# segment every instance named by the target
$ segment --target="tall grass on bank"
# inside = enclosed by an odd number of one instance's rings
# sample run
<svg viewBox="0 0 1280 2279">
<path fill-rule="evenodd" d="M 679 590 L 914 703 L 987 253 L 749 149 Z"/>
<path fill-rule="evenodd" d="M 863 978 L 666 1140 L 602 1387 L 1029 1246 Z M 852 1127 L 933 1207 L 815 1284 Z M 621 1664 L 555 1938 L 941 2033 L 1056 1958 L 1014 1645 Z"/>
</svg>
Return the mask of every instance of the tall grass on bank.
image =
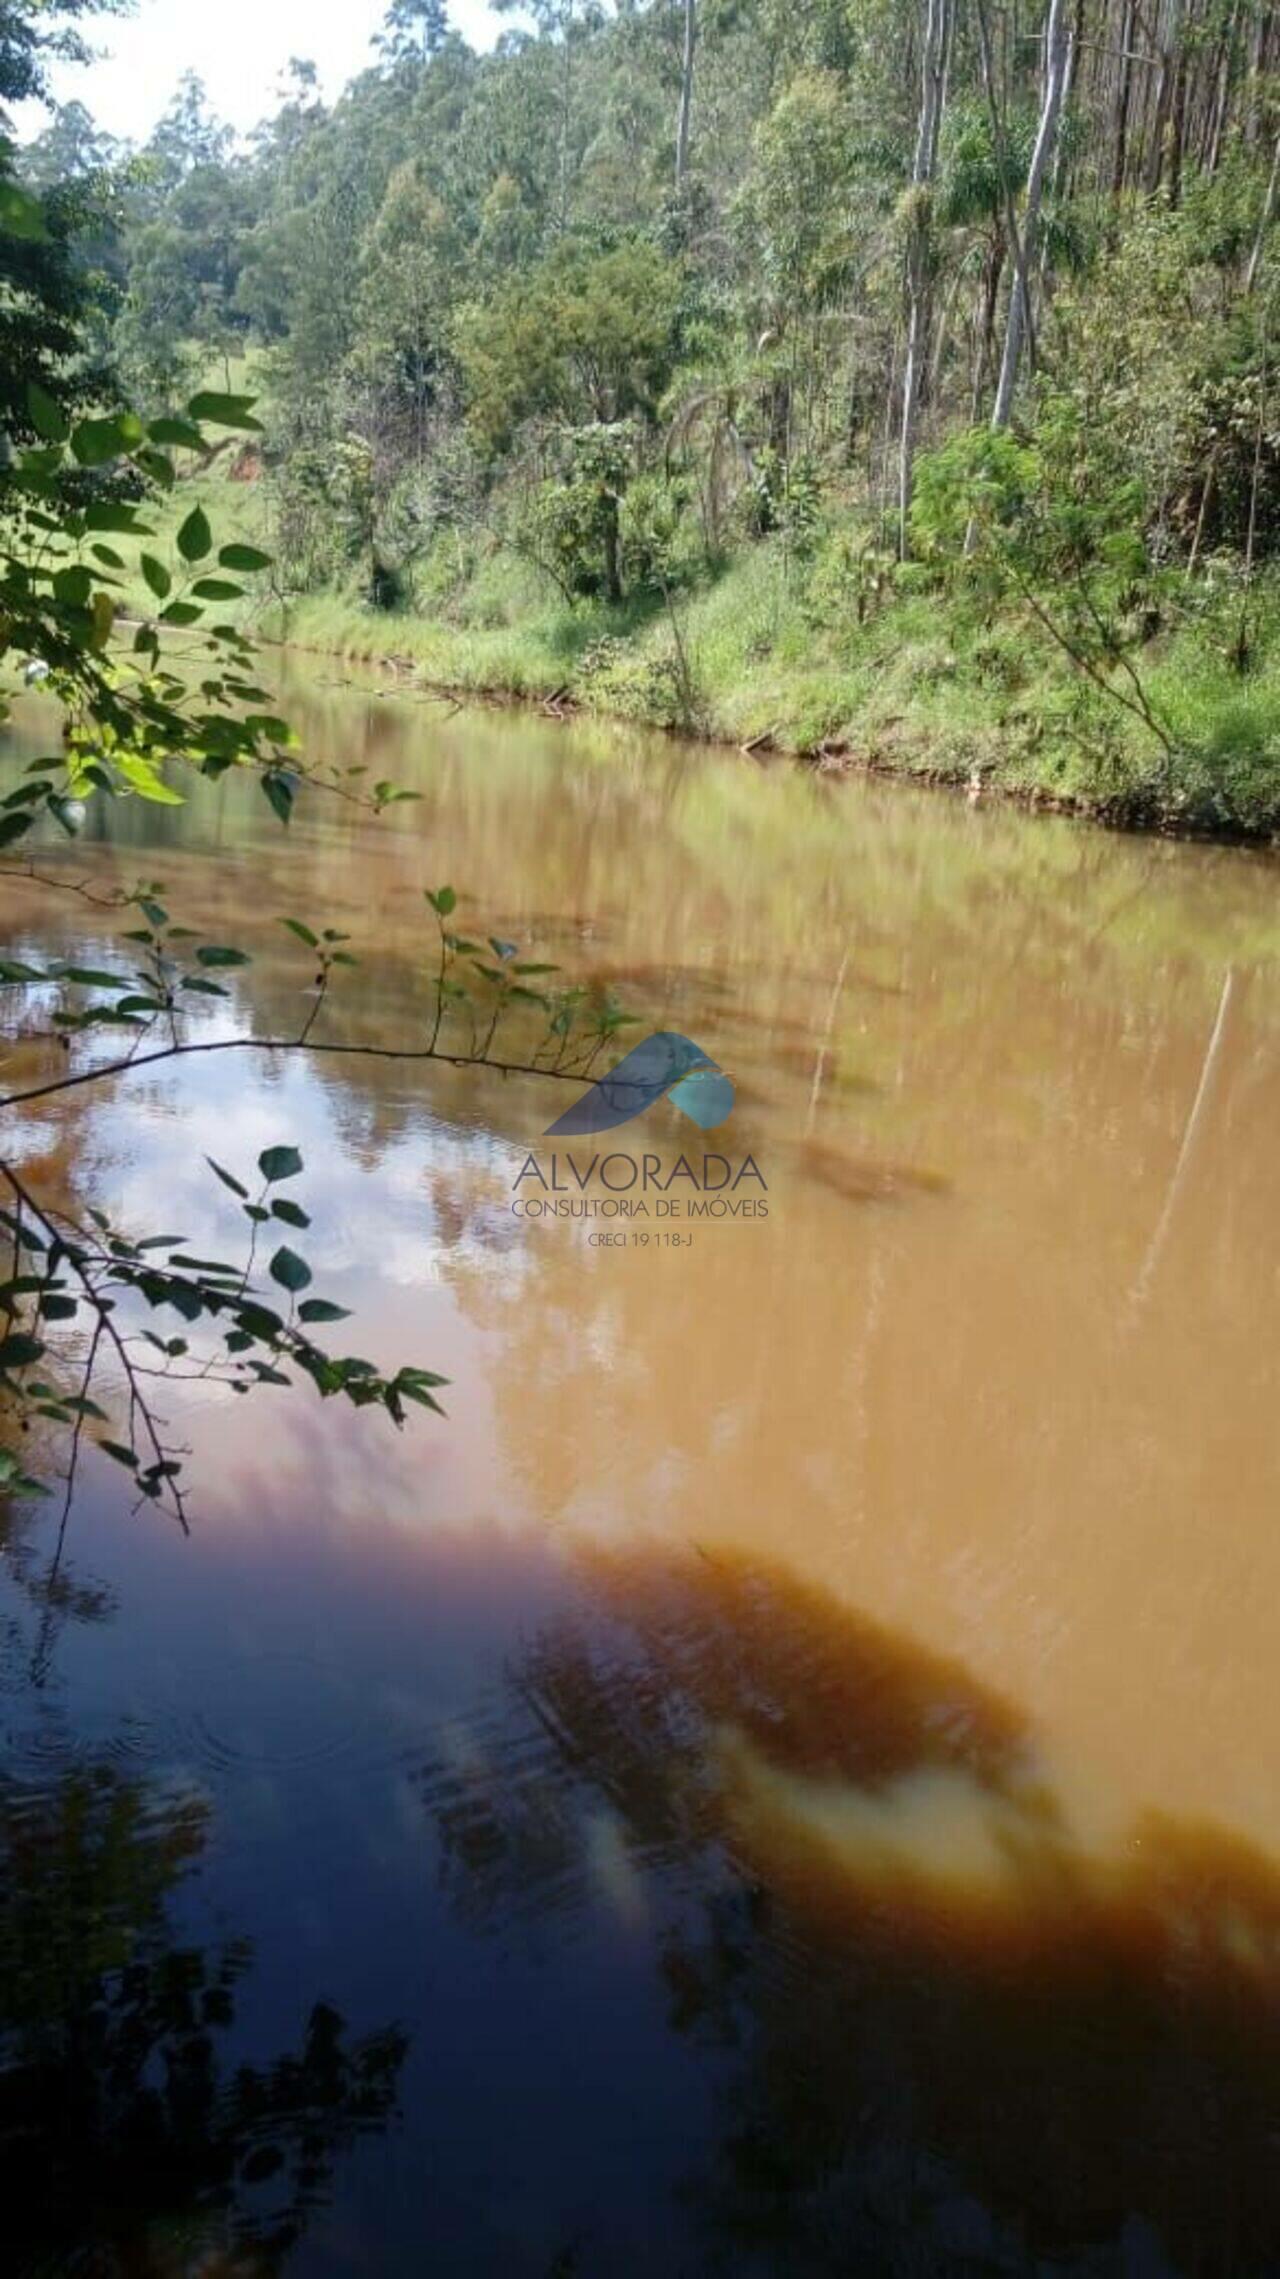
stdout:
<svg viewBox="0 0 1280 2279">
<path fill-rule="evenodd" d="M 897 595 L 863 618 L 821 619 L 804 580 L 771 547 L 761 544 L 666 608 L 651 599 L 612 609 L 597 600 L 568 604 L 516 557 L 494 552 L 427 614 L 374 612 L 351 595 L 325 594 L 265 613 L 267 634 L 355 660 L 393 658 L 422 678 L 460 691 L 562 703 L 729 741 L 818 756 L 830 767 L 870 765 L 907 775 L 1051 799 L 1136 822 L 1263 834 L 1280 831 L 1280 585 L 1261 586 L 1252 600 L 1248 669 L 1232 659 L 1238 600 L 1203 606 L 1152 643 L 1140 663 L 1151 697 L 1171 729 L 1176 752 L 1171 764 L 1137 723 L 1085 685 L 1030 619 L 1013 609 L 991 623 L 931 593 Z"/>
</svg>

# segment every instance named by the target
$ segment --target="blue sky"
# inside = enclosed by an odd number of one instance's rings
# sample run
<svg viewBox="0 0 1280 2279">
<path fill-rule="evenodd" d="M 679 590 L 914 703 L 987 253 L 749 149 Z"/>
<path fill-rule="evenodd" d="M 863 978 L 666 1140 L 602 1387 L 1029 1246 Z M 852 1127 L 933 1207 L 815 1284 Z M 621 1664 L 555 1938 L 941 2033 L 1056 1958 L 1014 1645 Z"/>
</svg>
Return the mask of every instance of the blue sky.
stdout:
<svg viewBox="0 0 1280 2279">
<path fill-rule="evenodd" d="M 90 21 L 89 37 L 100 58 L 87 68 L 60 66 L 50 75 L 58 101 L 82 100 L 105 129 L 119 137 L 143 141 L 168 102 L 182 71 L 192 67 L 205 80 L 214 110 L 242 133 L 275 108 L 276 81 L 291 56 L 305 56 L 316 62 L 326 96 L 332 98 L 351 77 L 371 61 L 370 43 L 384 16 L 386 0 L 197 0 L 136 0 L 131 16 Z M 450 0 L 450 21 L 475 46 L 489 46 L 502 26 L 484 0 Z M 47 116 L 39 105 L 19 105 L 14 113 L 22 139 L 40 130 Z"/>
</svg>

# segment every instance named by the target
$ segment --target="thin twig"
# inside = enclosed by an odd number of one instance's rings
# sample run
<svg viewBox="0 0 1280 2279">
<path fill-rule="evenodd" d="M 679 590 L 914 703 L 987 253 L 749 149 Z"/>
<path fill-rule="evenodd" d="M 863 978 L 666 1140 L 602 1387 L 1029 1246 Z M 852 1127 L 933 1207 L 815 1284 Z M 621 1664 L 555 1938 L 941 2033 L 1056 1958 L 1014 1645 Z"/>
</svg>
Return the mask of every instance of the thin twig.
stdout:
<svg viewBox="0 0 1280 2279">
<path fill-rule="evenodd" d="M 134 1416 L 140 1414 L 158 1466 L 165 1467 L 170 1461 L 159 1435 L 149 1408 L 137 1391 L 136 1372 L 125 1342 L 111 1317 L 110 1302 L 102 1298 L 89 1274 L 73 1252 L 68 1249 L 54 1216 L 40 1205 L 10 1164 L 0 1161 L 0 1175 L 22 1207 L 61 1245 L 104 1334 L 117 1352 L 129 1392 L 131 1429 Z M 162 1471 L 160 1477 L 166 1480 L 176 1516 L 184 1534 L 190 1532 L 181 1492 L 174 1479 Z"/>
<path fill-rule="evenodd" d="M 503 1075 L 525 1075 L 579 1083 L 583 1077 L 572 1069 L 525 1062 L 487 1059 L 477 1052 L 465 1054 L 430 1046 L 383 1046 L 337 1041 L 303 1042 L 299 1037 L 283 1038 L 240 1037 L 227 1039 L 192 1040 L 161 1047 L 147 1054 L 106 1063 L 0 1097 L 0 1111 L 58 1095 L 94 1083 L 184 1057 L 234 1051 L 289 1053 L 304 1051 L 309 1055 L 372 1059 L 400 1063 L 435 1063 L 461 1068 L 484 1068 Z M 585 1067 L 589 1068 L 600 1048 L 597 1043 Z"/>
</svg>

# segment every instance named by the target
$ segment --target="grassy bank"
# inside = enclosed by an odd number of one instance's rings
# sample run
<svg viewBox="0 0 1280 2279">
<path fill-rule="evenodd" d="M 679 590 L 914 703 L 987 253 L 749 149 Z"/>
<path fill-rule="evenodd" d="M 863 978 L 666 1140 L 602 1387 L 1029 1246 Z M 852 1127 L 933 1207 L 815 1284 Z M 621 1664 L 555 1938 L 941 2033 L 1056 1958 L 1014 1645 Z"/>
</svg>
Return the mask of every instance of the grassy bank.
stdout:
<svg viewBox="0 0 1280 2279">
<path fill-rule="evenodd" d="M 1136 826 L 1269 838 L 1280 832 L 1280 576 L 1260 580 L 1247 604 L 1247 669 L 1239 664 L 1240 590 L 1206 582 L 1180 601 L 1131 660 L 1174 748 L 1170 756 L 1140 720 L 1077 672 L 1030 609 L 992 612 L 952 591 L 896 591 L 892 578 L 858 600 L 834 589 L 823 565 L 789 559 L 781 544 L 758 543 L 668 602 L 650 596 L 619 606 L 563 599 L 549 579 L 507 549 L 441 542 L 415 576 L 413 607 L 379 612 L 348 591 L 281 601 L 260 581 L 251 606 L 261 633 L 355 661 L 392 658 L 425 681 L 469 694 L 545 702 L 811 758 L 830 771 L 863 767 L 1061 806 Z M 229 449 L 210 467 L 189 470 L 155 519 L 154 550 L 180 570 L 175 533 L 194 502 L 205 505 L 218 538 L 274 547 L 268 482 L 243 478 L 242 455 Z M 129 582 L 126 605 L 142 614 L 155 607 L 140 577 Z"/>
<path fill-rule="evenodd" d="M 1150 641 L 1138 659 L 1144 690 L 1172 736 L 1172 758 L 1137 718 L 1082 679 L 1030 613 L 989 617 L 933 593 L 893 596 L 860 621 L 825 622 L 805 581 L 780 553 L 762 544 L 697 591 L 668 605 L 567 604 L 521 563 L 496 554 L 423 612 L 374 612 L 352 599 L 329 594 L 266 613 L 264 631 L 353 660 L 393 658 L 427 681 L 465 692 L 547 701 L 815 758 L 830 769 L 865 767 L 1050 802 L 1133 824 L 1265 837 L 1280 831 L 1280 591 L 1264 588 L 1250 607 L 1248 669 L 1231 659 L 1240 601 L 1207 597 Z"/>
</svg>

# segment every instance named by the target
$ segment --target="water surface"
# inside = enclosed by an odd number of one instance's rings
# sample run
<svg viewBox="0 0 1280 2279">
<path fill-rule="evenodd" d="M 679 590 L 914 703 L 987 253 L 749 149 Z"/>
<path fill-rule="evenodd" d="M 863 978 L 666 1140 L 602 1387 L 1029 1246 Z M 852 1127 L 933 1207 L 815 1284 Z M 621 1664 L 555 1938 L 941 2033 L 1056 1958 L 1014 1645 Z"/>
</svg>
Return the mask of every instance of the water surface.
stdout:
<svg viewBox="0 0 1280 2279">
<path fill-rule="evenodd" d="M 352 1312 L 356 1350 L 445 1370 L 449 1416 L 406 1429 L 268 1389 L 242 1405 L 206 1385 L 163 1396 L 191 1453 L 192 1535 L 129 1503 L 108 1459 L 85 1461 L 60 1552 L 55 1505 L 0 1516 L 0 2170 L 12 2267 L 23 2272 L 470 2275 L 1264 2273 L 1280 2267 L 1280 1722 L 1276 1708 L 1280 1453 L 1280 919 L 1270 858 L 1134 840 L 892 788 L 840 786 L 623 731 L 443 708 L 293 665 L 285 694 L 314 751 L 421 793 L 376 821 L 339 800 L 304 797 L 287 836 L 245 783 L 203 789 L 182 810 L 119 809 L 111 837 L 48 858 L 97 884 L 160 879 L 175 916 L 255 952 L 216 1025 L 264 1037 L 298 1029 L 314 977 L 279 916 L 347 929 L 361 957 L 314 1033 L 373 1045 L 422 1038 L 435 948 L 423 887 L 455 884 L 459 917 L 695 1040 L 734 1077 L 738 1106 L 709 1144 L 761 1167 L 769 1215 L 695 1225 L 692 1243 L 590 1243 L 588 1223 L 513 1215 L 513 1181 L 566 1099 L 558 1084 L 373 1060 L 221 1057 L 132 1074 L 31 1116 L 21 1147 L 48 1185 L 222 1256 L 235 1212 L 204 1166 L 298 1144 L 318 1281 Z M 4 882 L 6 942 L 101 962 L 116 921 Z M 661 1103 L 628 1143 L 673 1159 L 701 1136 Z M 34 1078 L 47 1048 L 29 1044 L 5 1072 Z"/>
</svg>

